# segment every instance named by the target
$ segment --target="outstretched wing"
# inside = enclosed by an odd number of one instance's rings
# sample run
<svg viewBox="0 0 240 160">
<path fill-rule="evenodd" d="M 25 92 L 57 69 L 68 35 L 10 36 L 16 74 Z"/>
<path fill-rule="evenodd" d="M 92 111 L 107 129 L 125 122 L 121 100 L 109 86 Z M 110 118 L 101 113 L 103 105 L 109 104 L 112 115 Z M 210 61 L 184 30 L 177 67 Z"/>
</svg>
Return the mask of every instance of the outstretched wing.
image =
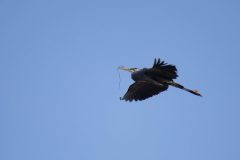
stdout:
<svg viewBox="0 0 240 160">
<path fill-rule="evenodd" d="M 147 81 L 138 81 L 134 83 L 128 88 L 128 90 L 121 100 L 129 101 L 133 101 L 133 100 L 137 101 L 140 100 L 140 101 L 148 98 L 158 94 L 168 89 L 168 86 L 166 85 L 157 85 L 151 82 Z"/>
<path fill-rule="evenodd" d="M 152 68 L 146 69 L 145 74 L 149 76 L 153 79 L 157 81 L 165 79 L 166 80 L 172 81 L 172 80 L 177 78 L 178 77 L 177 72 L 177 68 L 173 65 L 168 64 L 163 61 L 162 61 L 159 59 L 155 59 Z"/>
</svg>

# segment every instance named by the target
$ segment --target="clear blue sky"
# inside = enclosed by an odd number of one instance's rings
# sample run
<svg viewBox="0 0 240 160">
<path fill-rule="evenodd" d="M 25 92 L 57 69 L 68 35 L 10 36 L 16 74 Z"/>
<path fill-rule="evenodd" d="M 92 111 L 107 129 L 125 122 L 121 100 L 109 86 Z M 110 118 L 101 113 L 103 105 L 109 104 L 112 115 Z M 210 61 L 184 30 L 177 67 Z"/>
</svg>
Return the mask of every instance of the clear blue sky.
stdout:
<svg viewBox="0 0 240 160">
<path fill-rule="evenodd" d="M 240 2 L 236 0 L 209 0 L 193 1 L 189 0 L 151 1 L 135 0 L 107 1 L 69 1 L 50 0 L 28 1 L 0 0 L 0 135 L 0 160 L 158 160 L 240 160 L 240 71 Z M 132 82 L 129 73 L 121 72 L 121 87 L 118 86 L 118 73 L 116 69 L 120 64 L 131 67 L 151 67 L 155 57 L 159 57 L 168 62 L 177 66 L 179 75 L 178 82 L 190 88 L 200 90 L 204 97 L 201 98 L 171 87 L 167 92 L 144 101 L 128 103 L 119 100 Z"/>
</svg>

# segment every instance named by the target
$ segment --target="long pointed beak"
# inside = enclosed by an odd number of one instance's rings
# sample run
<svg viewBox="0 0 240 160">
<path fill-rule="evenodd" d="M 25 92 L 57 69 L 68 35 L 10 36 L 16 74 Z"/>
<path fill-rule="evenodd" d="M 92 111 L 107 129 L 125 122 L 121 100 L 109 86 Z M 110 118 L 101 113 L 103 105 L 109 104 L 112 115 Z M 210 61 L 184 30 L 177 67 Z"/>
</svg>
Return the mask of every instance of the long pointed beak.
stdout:
<svg viewBox="0 0 240 160">
<path fill-rule="evenodd" d="M 128 68 L 123 66 L 119 66 L 118 69 L 120 70 L 122 70 L 130 72 L 132 71 Z"/>
</svg>

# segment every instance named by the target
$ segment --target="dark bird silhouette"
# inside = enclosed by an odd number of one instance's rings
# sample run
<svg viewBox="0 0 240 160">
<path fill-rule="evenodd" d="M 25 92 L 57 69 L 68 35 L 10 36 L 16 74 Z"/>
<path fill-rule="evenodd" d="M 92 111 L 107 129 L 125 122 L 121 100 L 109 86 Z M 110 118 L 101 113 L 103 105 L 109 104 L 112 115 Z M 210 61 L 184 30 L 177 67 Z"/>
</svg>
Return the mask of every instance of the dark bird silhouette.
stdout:
<svg viewBox="0 0 240 160">
<path fill-rule="evenodd" d="M 168 64 L 163 61 L 159 59 L 155 59 L 152 68 L 146 68 L 140 69 L 136 68 L 118 67 L 118 69 L 119 69 L 131 72 L 131 77 L 135 82 L 131 85 L 130 86 L 124 96 L 119 99 L 127 101 L 133 101 L 144 100 L 168 89 L 169 85 L 186 91 L 198 96 L 202 96 L 201 95 L 197 90 L 194 90 L 188 89 L 181 85 L 173 81 L 178 77 L 177 72 L 177 68 L 173 65 Z"/>
</svg>

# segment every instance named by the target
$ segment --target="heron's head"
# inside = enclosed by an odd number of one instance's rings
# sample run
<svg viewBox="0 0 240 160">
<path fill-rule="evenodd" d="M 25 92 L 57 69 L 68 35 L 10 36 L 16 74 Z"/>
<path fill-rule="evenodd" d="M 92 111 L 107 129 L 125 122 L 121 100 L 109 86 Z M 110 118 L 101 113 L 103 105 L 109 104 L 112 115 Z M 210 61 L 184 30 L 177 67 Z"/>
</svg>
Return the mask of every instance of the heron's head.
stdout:
<svg viewBox="0 0 240 160">
<path fill-rule="evenodd" d="M 121 67 L 118 67 L 118 69 L 130 72 L 131 73 L 135 72 L 139 70 L 138 68 L 128 68 L 123 66 L 119 66 Z"/>
</svg>

